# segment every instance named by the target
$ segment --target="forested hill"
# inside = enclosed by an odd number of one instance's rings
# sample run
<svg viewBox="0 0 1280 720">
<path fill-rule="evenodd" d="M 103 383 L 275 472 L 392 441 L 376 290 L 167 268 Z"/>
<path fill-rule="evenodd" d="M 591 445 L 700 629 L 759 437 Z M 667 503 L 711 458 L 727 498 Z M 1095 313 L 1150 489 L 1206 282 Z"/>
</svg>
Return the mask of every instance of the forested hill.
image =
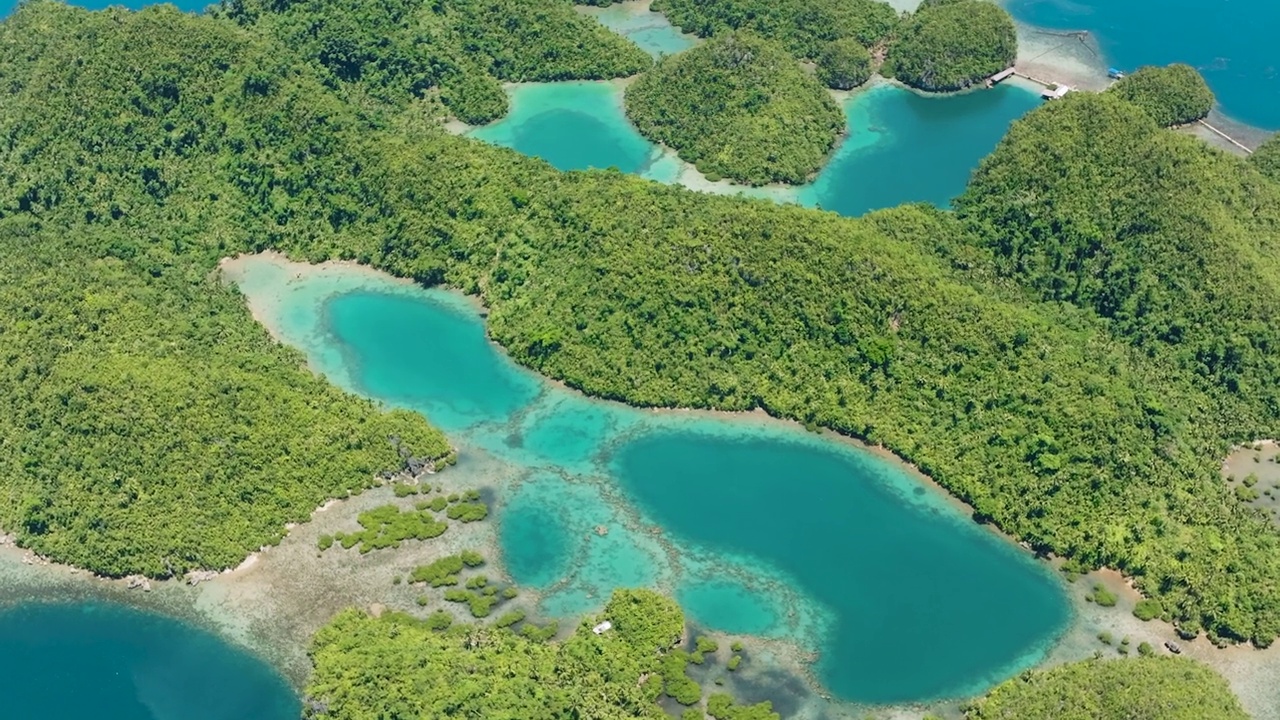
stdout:
<svg viewBox="0 0 1280 720">
<path fill-rule="evenodd" d="M 982 163 L 965 195 L 957 203 L 958 213 L 976 228 L 973 236 L 993 252 L 998 271 L 1016 278 L 1041 298 L 1084 306 L 1106 319 L 1113 335 L 1145 352 L 1168 357 L 1178 368 L 1233 400 L 1232 418 L 1221 421 L 1220 433 L 1242 425 L 1263 436 L 1280 413 L 1280 329 L 1275 322 L 1280 310 L 1280 188 L 1237 159 L 1213 150 L 1194 137 L 1162 130 L 1140 109 L 1109 93 L 1080 95 L 1037 112 L 1015 125 L 1003 143 Z"/>
<path fill-rule="evenodd" d="M 438 452 L 446 447 L 416 419 L 384 415 L 306 375 L 297 357 L 276 347 L 209 274 L 223 254 L 273 247 L 310 259 L 352 258 L 419 280 L 481 293 L 491 309 L 489 330 L 518 360 L 594 394 L 645 405 L 756 408 L 883 443 L 913 461 L 989 520 L 1039 549 L 1068 556 L 1073 564 L 1120 566 L 1184 629 L 1267 643 L 1280 631 L 1280 544 L 1274 527 L 1229 496 L 1216 474 L 1229 442 L 1280 433 L 1263 385 L 1277 381 L 1267 361 L 1246 362 L 1233 385 L 1228 366 L 1189 363 L 1203 345 L 1253 340 L 1250 318 L 1216 278 L 1242 278 L 1203 262 L 1251 237 L 1259 251 L 1242 256 L 1258 272 L 1248 291 L 1262 304 L 1276 291 L 1266 253 L 1274 237 L 1275 193 L 1249 164 L 1162 133 L 1146 115 L 1138 128 L 1119 97 L 1081 99 L 1030 114 L 980 173 L 958 216 L 915 205 L 857 220 L 765 202 L 703 195 L 611 172 L 559 173 L 539 161 L 449 135 L 437 127 L 447 93 L 432 84 L 414 95 L 395 73 L 344 78 L 286 31 L 292 6 L 251 17 L 191 17 L 167 8 L 95 13 L 33 1 L 0 26 L 0 251 L 6 273 L 0 292 L 0 404 L 0 526 L 53 557 L 116 573 L 225 564 L 265 540 L 326 495 L 361 486 L 396 457 L 382 442 L 392 430 Z M 1102 256 L 1083 273 L 1093 284 L 1136 281 L 1158 310 L 1186 302 L 1199 325 L 1183 347 L 1148 328 L 1153 312 L 1124 323 L 1095 299 L 1123 295 L 1127 285 L 1067 298 L 1041 290 L 1053 262 L 1018 268 L 998 243 L 1007 234 L 1029 258 L 1133 236 L 1152 228 L 1139 253 L 1123 253 L 1138 269 L 1099 275 Z M 1072 113 L 1091 101 L 1094 145 L 1076 149 Z M 1157 179 L 1132 178 L 1150 197 L 1130 197 L 1104 171 L 1159 172 Z M 466 61 L 492 69 L 485 53 L 462 48 Z"/>
<path fill-rule="evenodd" d="M 706 37 L 732 30 L 748 30 L 782 43 L 798 58 L 816 59 L 828 43 L 843 39 L 851 39 L 866 47 L 877 45 L 888 38 L 897 21 L 897 13 L 889 4 L 880 0 L 653 0 L 652 9 L 667 16 L 672 23 L 684 31 Z"/>
<path fill-rule="evenodd" d="M 239 295 L 208 279 L 219 257 L 251 248 L 262 232 L 242 223 L 243 193 L 265 184 L 255 152 L 268 143 L 262 125 L 322 124 L 334 101 L 289 66 L 280 48 L 262 44 L 235 26 L 159 8 L 136 14 L 114 9 L 94 14 L 51 3 L 30 3 L 0 27 L 0 136 L 6 138 L 0 167 L 0 527 L 40 554 L 113 576 L 139 572 L 157 576 L 238 565 L 249 551 L 281 539 L 285 523 L 305 521 L 324 500 L 369 488 L 379 471 L 400 469 L 403 461 L 390 439 L 398 436 L 415 455 L 437 458 L 450 452 L 445 439 L 418 416 L 404 412 L 386 413 L 310 374 L 298 353 L 278 347 L 249 316 Z M 285 217 L 290 194 L 325 194 L 316 182 L 319 167 L 308 163 L 281 177 L 271 200 Z M 303 153 L 298 139 L 272 151 Z M 310 146 L 315 153 L 332 143 L 317 135 Z"/>
<path fill-rule="evenodd" d="M 309 0 L 293 2 L 265 2 L 261 0 L 227 0 L 218 13 L 280 39 L 287 47 L 320 66 L 330 80 L 352 83 L 382 99 L 400 103 L 428 91 L 437 95 L 455 116 L 471 124 L 490 122 L 506 113 L 506 100 L 499 81 L 518 82 L 609 79 L 633 75 L 648 68 L 653 60 L 639 47 L 577 11 L 569 0 L 438 0 Z"/>
<path fill-rule="evenodd" d="M 681 157 L 714 180 L 722 176 L 757 185 L 778 182 L 802 183 L 819 168 L 845 127 L 844 116 L 823 86 L 777 44 L 746 32 L 721 34 L 700 46 L 660 61 L 655 69 L 639 77 L 625 92 L 626 115 L 643 135 L 677 150 Z"/>
</svg>

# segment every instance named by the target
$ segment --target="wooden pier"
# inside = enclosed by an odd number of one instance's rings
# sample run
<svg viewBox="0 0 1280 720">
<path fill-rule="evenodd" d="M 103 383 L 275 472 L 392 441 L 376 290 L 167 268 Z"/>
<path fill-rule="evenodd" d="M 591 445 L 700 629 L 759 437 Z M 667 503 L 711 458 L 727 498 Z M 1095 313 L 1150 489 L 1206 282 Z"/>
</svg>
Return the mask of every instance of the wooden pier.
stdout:
<svg viewBox="0 0 1280 720">
<path fill-rule="evenodd" d="M 1244 145 L 1217 128 L 1211 125 L 1201 118 L 1198 123 L 1227 141 L 1247 154 L 1252 154 L 1253 150 Z"/>
<path fill-rule="evenodd" d="M 1002 81 L 1016 74 L 1015 68 L 1010 67 L 1002 71 L 993 75 L 986 80 L 986 87 L 991 88 L 993 87 Z"/>
</svg>

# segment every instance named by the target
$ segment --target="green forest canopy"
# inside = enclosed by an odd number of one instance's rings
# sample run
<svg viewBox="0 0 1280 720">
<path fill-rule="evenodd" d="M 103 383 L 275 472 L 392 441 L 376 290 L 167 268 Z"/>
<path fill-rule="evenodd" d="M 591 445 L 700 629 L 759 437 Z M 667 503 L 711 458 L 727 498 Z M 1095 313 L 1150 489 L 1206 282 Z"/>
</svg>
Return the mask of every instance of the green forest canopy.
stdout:
<svg viewBox="0 0 1280 720">
<path fill-rule="evenodd" d="M 1204 79 L 1194 68 L 1186 64 L 1176 63 L 1163 67 L 1145 66 L 1115 83 L 1107 90 L 1144 109 L 1162 128 L 1190 123 L 1206 117 L 1212 108 L 1215 98 Z"/>
<path fill-rule="evenodd" d="M 608 79 L 633 75 L 651 67 L 651 58 L 639 47 L 575 10 L 570 0 L 441 0 L 432 3 L 419 0 L 308 0 L 304 2 L 275 2 L 267 0 L 228 0 L 217 13 L 245 24 L 256 24 L 305 58 L 316 62 L 330 81 L 353 83 L 383 99 L 402 102 L 428 91 L 434 92 L 457 118 L 472 124 L 491 122 L 505 114 L 507 102 L 499 81 L 518 82 Z"/>
<path fill-rule="evenodd" d="M 843 38 L 826 43 L 816 61 L 818 78 L 830 88 L 841 90 L 850 90 L 866 82 L 872 73 L 872 56 L 868 50 L 852 38 Z"/>
<path fill-rule="evenodd" d="M 625 99 L 626 113 L 644 136 L 676 149 L 680 156 L 714 179 L 723 176 L 755 185 L 777 182 L 801 183 L 819 167 L 845 126 L 843 114 L 824 88 L 778 45 L 750 33 L 724 33 L 695 48 L 664 59 L 627 88 Z"/>
<path fill-rule="evenodd" d="M 970 720 L 1130 720 L 1136 718 L 1167 720 L 1247 720 L 1247 716 L 1223 679 L 1207 667 L 1188 659 L 1170 656 L 1159 656 L 1120 660 L 1091 660 L 1066 664 L 1047 670 L 1027 672 L 998 686 L 968 710 L 966 717 Z"/>
<path fill-rule="evenodd" d="M 1017 40 L 1014 24 L 1008 12 L 995 3 L 984 0 L 952 0 L 925 4 L 899 24 L 892 42 L 882 71 L 913 87 L 930 91 L 950 91 L 964 89 L 1013 65 L 1017 55 Z"/>
<path fill-rule="evenodd" d="M 598 617 L 583 619 L 573 633 L 562 642 L 538 642 L 510 628 L 467 624 L 440 626 L 396 612 L 374 618 L 357 611 L 345 611 L 317 633 L 311 653 L 316 669 L 307 688 L 310 707 L 325 710 L 314 716 L 350 719 L 452 717 L 534 720 L 629 720 L 641 718 L 660 720 L 669 717 L 657 702 L 660 696 L 674 692 L 671 681 L 664 682 L 663 664 L 684 632 L 684 617 L 673 601 L 646 590 L 617 590 Z M 778 720 L 767 702 L 748 707 L 734 706 L 727 696 L 712 696 L 713 717 L 725 720 L 741 717 Z M 594 623 L 608 618 L 614 629 L 597 636 L 592 630 Z M 701 695 L 700 688 L 680 672 L 678 679 Z"/>
<path fill-rule="evenodd" d="M 1264 175 L 1273 181 L 1280 182 L 1280 134 L 1272 136 L 1262 143 L 1249 158 L 1250 162 Z"/>
<path fill-rule="evenodd" d="M 880 0 L 653 0 L 652 10 L 663 13 L 671 23 L 684 31 L 706 38 L 726 31 L 747 30 L 782 43 L 796 58 L 816 59 L 828 42 L 841 39 L 852 39 L 866 47 L 872 47 L 887 39 L 897 22 L 897 14 L 889 4 Z"/>
<path fill-rule="evenodd" d="M 96 13 L 32 1 L 0 26 L 0 125 L 10 142 L 0 150 L 0 234 L 7 267 L 25 268 L 0 284 L 0 332 L 12 356 L 0 392 L 0 456 L 0 521 L 28 547 L 102 571 L 167 573 L 166 564 L 219 565 L 256 547 L 328 495 L 363 486 L 395 456 L 375 447 L 391 430 L 437 452 L 446 448 L 417 418 L 386 415 L 309 377 L 297 356 L 274 346 L 210 275 L 219 257 L 271 247 L 308 259 L 353 258 L 403 276 L 480 293 L 491 308 L 490 331 L 519 361 L 589 393 L 643 405 L 761 409 L 884 444 L 912 461 L 1007 532 L 1080 565 L 1120 567 L 1184 629 L 1268 644 L 1280 630 L 1280 550 L 1272 524 L 1228 495 L 1216 472 L 1229 443 L 1278 435 L 1271 327 L 1258 323 L 1276 294 L 1276 187 L 1248 163 L 1166 131 L 1115 94 L 1080 95 L 1019 120 L 952 214 L 914 205 L 854 219 L 758 201 L 702 195 L 610 172 L 558 173 L 539 161 L 449 135 L 432 120 L 442 112 L 432 87 L 413 100 L 394 75 L 343 80 L 313 54 L 297 53 L 274 17 L 191 17 L 166 8 Z M 159 367 L 120 408 L 96 389 L 137 368 Z M 229 403 L 245 386 L 278 391 L 308 426 L 278 420 L 280 402 Z M 102 448 L 122 433 L 150 465 L 108 456 Z M 132 295 L 149 313 L 104 323 Z M 1201 262 L 1242 252 L 1235 270 Z M 1099 241 L 1128 264 L 1102 266 Z M 1186 252 L 1177 236 L 1207 227 Z M 1141 189 L 1126 191 L 1111 174 L 1120 170 Z M 1059 264 L 1054 247 L 1080 259 Z M 1061 150 L 1051 167 L 1044 146 Z"/>
<path fill-rule="evenodd" d="M 10 142 L 0 172 L 0 358 L 0 525 L 37 553 L 103 574 L 171 575 L 195 568 L 232 568 L 252 549 L 280 540 L 287 522 L 303 522 L 326 499 L 364 490 L 382 470 L 399 470 L 403 462 L 390 439 L 397 435 L 417 456 L 442 457 L 451 451 L 444 437 L 414 413 L 385 411 L 339 390 L 304 367 L 300 354 L 275 344 L 249 315 L 239 294 L 206 279 L 219 257 L 249 248 L 244 230 L 233 229 L 238 194 L 225 168 L 209 173 L 209 145 L 215 135 L 228 148 L 247 141 L 241 128 L 211 111 L 230 83 L 248 83 L 242 57 L 270 63 L 246 34 L 229 24 L 190 18 L 168 8 L 137 15 L 116 10 L 95 14 L 51 4 L 21 7 L 0 29 L 5 44 L 0 65 L 0 127 Z M 58 167 L 39 171 L 22 157 L 47 158 L 56 152 Z M 52 122 L 66 124 L 55 141 Z"/>
</svg>

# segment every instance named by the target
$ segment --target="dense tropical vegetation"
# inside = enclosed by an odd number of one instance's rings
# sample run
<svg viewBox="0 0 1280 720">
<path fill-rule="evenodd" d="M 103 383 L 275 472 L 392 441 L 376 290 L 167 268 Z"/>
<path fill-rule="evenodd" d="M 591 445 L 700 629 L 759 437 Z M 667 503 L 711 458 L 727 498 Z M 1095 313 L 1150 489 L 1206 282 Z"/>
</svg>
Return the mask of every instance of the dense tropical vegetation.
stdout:
<svg viewBox="0 0 1280 720">
<path fill-rule="evenodd" d="M 1017 40 L 1014 24 L 1008 12 L 995 3 L 984 0 L 951 0 L 947 2 L 925 3 L 898 26 L 882 72 L 916 88 L 931 91 L 961 90 L 1013 65 L 1017 55 Z"/>
<path fill-rule="evenodd" d="M 1237 159 L 1214 151 L 1190 137 L 1162 131 L 1141 109 L 1110 93 L 1082 94 L 1032 114 L 1014 127 L 999 148 L 982 163 L 967 191 L 956 203 L 959 215 L 974 226 L 974 237 L 993 253 L 996 271 L 1013 277 L 1041 299 L 1084 307 L 1105 320 L 1112 335 L 1148 356 L 1161 356 L 1196 383 L 1231 398 L 1235 418 L 1263 431 L 1280 410 L 1280 390 L 1274 381 L 1280 371 L 1280 332 L 1271 321 L 1280 310 L 1280 276 L 1275 259 L 1280 245 L 1274 230 L 1280 217 L 1280 191 Z M 1155 442 L 1164 442 L 1169 407 L 1151 408 Z M 1235 207 L 1252 207 L 1252 212 L 1232 212 Z"/>
<path fill-rule="evenodd" d="M 0 258 L 6 271 L 0 286 L 0 525 L 43 554 L 105 572 L 162 574 L 232 564 L 328 497 L 358 490 L 403 461 L 387 438 L 394 433 L 417 455 L 442 455 L 448 446 L 417 417 L 384 413 L 309 376 L 297 355 L 274 345 L 212 273 L 221 256 L 273 247 L 306 259 L 352 258 L 425 283 L 446 283 L 484 296 L 492 333 L 519 361 L 593 394 L 642 404 L 758 409 L 882 443 L 914 461 L 988 521 L 1079 568 L 1104 564 L 1122 568 L 1183 631 L 1268 644 L 1280 631 L 1280 549 L 1275 528 L 1228 493 L 1217 472 L 1229 443 L 1279 434 L 1274 331 L 1280 189 L 1252 164 L 1166 130 L 1117 93 L 1071 97 L 1019 120 L 951 213 L 911 205 L 856 220 L 758 201 L 706 196 L 609 172 L 557 173 L 542 162 L 445 134 L 437 121 L 451 112 L 443 84 L 414 89 L 396 64 L 346 78 L 292 34 L 289 7 L 196 18 L 165 8 L 93 13 L 39 0 L 22 5 L 0 30 Z M 487 50 L 463 47 L 450 57 L 471 67 L 492 68 Z"/>
<path fill-rule="evenodd" d="M 625 99 L 626 113 L 643 135 L 676 149 L 681 157 L 712 178 L 722 176 L 756 185 L 774 182 L 802 183 L 816 170 L 833 147 L 844 126 L 843 114 L 824 88 L 780 46 L 749 32 L 724 33 L 691 50 L 666 58 L 627 88 Z"/>
<path fill-rule="evenodd" d="M 653 0 L 652 9 L 665 15 L 671 23 L 686 32 L 708 38 L 726 31 L 747 30 L 782 43 L 795 57 L 815 60 L 829 42 L 842 39 L 851 39 L 866 47 L 872 47 L 886 40 L 897 23 L 897 13 L 886 3 L 879 0 Z"/>
<path fill-rule="evenodd" d="M 557 643 L 521 631 L 522 621 L 484 625 L 423 620 L 401 613 L 387 613 L 376 619 L 358 611 L 342 613 L 316 635 L 312 652 L 316 670 L 307 689 L 309 710 L 314 716 L 351 719 L 436 717 L 513 718 L 536 720 L 587 718 L 599 720 L 667 717 L 657 700 L 692 685 L 694 695 L 687 704 L 700 703 L 703 690 L 680 670 L 678 677 L 667 678 L 661 669 L 684 633 L 684 617 L 673 601 L 649 591 L 618 590 L 597 618 L 584 619 L 569 637 Z M 737 707 L 727 695 L 715 694 L 706 703 L 713 717 L 728 720 L 778 720 L 767 704 Z M 614 628 L 600 635 L 591 631 L 594 623 L 607 618 Z"/>
<path fill-rule="evenodd" d="M 1206 117 L 1212 108 L 1215 98 L 1202 76 L 1192 66 L 1176 63 L 1164 67 L 1146 66 L 1126 76 L 1111 86 L 1109 91 L 1142 108 L 1161 126 L 1168 127 L 1190 123 Z"/>
<path fill-rule="evenodd" d="M 570 0 L 443 0 L 434 3 L 421 0 L 309 0 L 305 2 L 273 2 L 266 0 L 228 0 L 218 13 L 245 25 L 255 24 L 321 67 L 328 82 L 354 83 L 378 98 L 401 102 L 428 92 L 436 94 L 454 116 L 473 124 L 489 122 L 505 114 L 507 102 L 499 81 L 517 82 L 606 79 L 631 75 L 649 68 L 652 61 L 640 48 L 575 10 Z"/>
<path fill-rule="evenodd" d="M 1274 181 L 1280 182 L 1280 133 L 1270 137 L 1260 145 L 1250 157 L 1252 164 L 1264 175 Z"/>
<path fill-rule="evenodd" d="M 274 62 L 234 26 L 159 9 L 140 15 L 118 11 L 93 14 L 48 3 L 21 8 L 0 30 L 5 43 L 0 55 L 0 131 L 8 140 L 0 167 L 0 476 L 0 526 L 36 552 L 101 573 L 165 575 L 237 565 L 251 549 L 280 540 L 286 523 L 304 521 L 323 500 L 370 488 L 379 472 L 403 467 L 393 437 L 417 455 L 437 459 L 451 452 L 444 438 L 413 413 L 381 411 L 371 403 L 343 393 L 304 369 L 301 356 L 276 344 L 250 318 L 238 294 L 206 279 L 220 256 L 248 247 L 249 236 L 234 225 L 238 200 L 229 165 L 211 172 L 208 142 L 245 144 L 244 116 L 219 116 L 212 111 L 231 81 L 248 104 L 258 97 L 248 64 Z M 287 96 L 291 82 L 287 76 L 270 80 Z"/>
<path fill-rule="evenodd" d="M 1130 720 L 1134 718 L 1149 718 L 1163 720 L 1245 720 L 1249 718 L 1222 678 L 1205 666 L 1184 658 L 1162 656 L 1116 661 L 1092 660 L 1067 664 L 1043 671 L 1027 672 L 998 686 L 967 712 L 969 720 L 1025 720 L 1037 718 L 1060 720 Z"/>
<path fill-rule="evenodd" d="M 869 51 L 855 40 L 847 38 L 832 41 L 825 46 L 817 59 L 817 70 L 819 79 L 829 88 L 841 90 L 850 90 L 864 83 L 870 78 L 872 71 L 872 57 Z"/>
</svg>

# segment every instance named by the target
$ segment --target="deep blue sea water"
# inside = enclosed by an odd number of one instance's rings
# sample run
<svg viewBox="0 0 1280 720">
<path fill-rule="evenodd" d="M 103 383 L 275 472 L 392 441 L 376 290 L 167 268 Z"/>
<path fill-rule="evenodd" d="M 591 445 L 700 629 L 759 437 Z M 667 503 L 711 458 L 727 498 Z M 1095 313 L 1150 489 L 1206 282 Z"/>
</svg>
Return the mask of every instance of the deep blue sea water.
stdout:
<svg viewBox="0 0 1280 720">
<path fill-rule="evenodd" d="M 1273 0 L 1006 0 L 1006 6 L 1020 22 L 1058 30 L 1087 30 L 1095 35 L 1110 65 L 1130 71 L 1142 65 L 1182 62 L 1192 65 L 1204 75 L 1217 96 L 1223 112 L 1240 122 L 1271 130 L 1280 129 L 1280 54 L 1276 48 L 1276 36 L 1280 29 L 1280 3 Z"/>
<path fill-rule="evenodd" d="M 475 307 L 449 291 L 425 291 L 356 272 L 303 276 L 269 258 L 257 258 L 234 278 L 246 295 L 273 297 L 274 315 L 263 317 L 284 340 L 305 352 L 312 367 L 351 390 L 423 413 L 462 449 L 455 480 L 494 489 L 503 565 L 520 586 L 543 591 L 542 612 L 567 617 L 599 607 L 614 587 L 651 586 L 673 593 L 699 627 L 784 640 L 821 654 L 816 675 L 837 697 L 864 703 L 892 703 L 974 694 L 1041 659 L 1071 616 L 1060 580 L 1014 545 L 986 531 L 898 465 L 850 445 L 759 417 L 648 411 L 582 397 L 519 367 L 488 341 Z"/>
<path fill-rule="evenodd" d="M 22 720 L 296 720 L 302 707 L 289 685 L 266 663 L 200 629 L 168 618 L 109 603 L 70 603 L 66 604 L 26 604 L 0 609 L 0 718 Z"/>
</svg>

